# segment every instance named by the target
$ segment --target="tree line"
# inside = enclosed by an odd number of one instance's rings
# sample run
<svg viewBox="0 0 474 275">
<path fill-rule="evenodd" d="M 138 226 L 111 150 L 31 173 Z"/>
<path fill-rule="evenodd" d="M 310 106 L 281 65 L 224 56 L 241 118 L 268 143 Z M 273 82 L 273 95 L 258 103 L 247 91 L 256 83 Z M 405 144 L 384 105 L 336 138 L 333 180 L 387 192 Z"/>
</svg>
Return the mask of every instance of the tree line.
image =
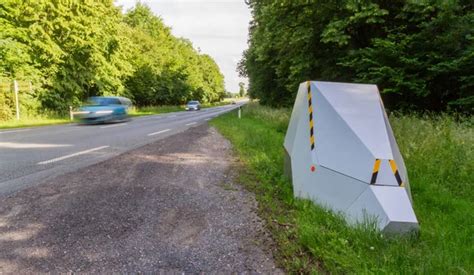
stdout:
<svg viewBox="0 0 474 275">
<path fill-rule="evenodd" d="M 248 1 L 254 17 L 250 26 L 249 47 L 239 65 L 241 75 L 248 76 L 250 97 L 259 98 L 263 104 L 275 106 L 290 106 L 293 102 L 299 83 L 309 79 L 316 80 L 370 83 L 377 84 L 389 109 L 442 111 L 451 110 L 472 113 L 474 109 L 474 23 L 473 2 L 468 0 L 446 1 L 337 0 L 325 1 L 262 0 L 258 1 Z"/>
<path fill-rule="evenodd" d="M 225 95 L 224 78 L 214 60 L 209 56 L 201 53 L 193 47 L 190 41 L 173 36 L 169 27 L 164 24 L 161 18 L 154 15 L 146 5 L 139 3 L 132 9 L 124 13 L 109 0 L 91 1 L 5 0 L 0 3 L 0 79 L 10 81 L 14 79 L 32 82 L 33 91 L 28 98 L 28 102 L 22 102 L 35 110 L 65 111 L 69 105 L 77 106 L 89 96 L 106 95 L 117 95 L 129 97 L 139 106 L 150 105 L 181 104 L 190 99 L 195 99 L 204 102 L 218 101 Z M 4 94 L 0 96 L 0 107 L 5 118 L 9 114 L 4 112 L 6 108 L 13 108 L 8 96 Z"/>
</svg>

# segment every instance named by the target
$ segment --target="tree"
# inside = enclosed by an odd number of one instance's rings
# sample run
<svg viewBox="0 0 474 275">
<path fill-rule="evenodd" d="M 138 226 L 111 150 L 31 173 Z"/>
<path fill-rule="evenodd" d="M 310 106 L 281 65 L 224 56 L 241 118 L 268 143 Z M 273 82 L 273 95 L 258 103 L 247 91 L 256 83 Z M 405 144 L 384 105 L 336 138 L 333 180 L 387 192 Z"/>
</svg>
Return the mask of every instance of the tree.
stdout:
<svg viewBox="0 0 474 275">
<path fill-rule="evenodd" d="M 113 4 L 113 0 L 88 1 L 6 0 L 0 3 L 0 78 L 10 81 L 14 79 L 31 81 L 36 89 L 29 101 L 40 102 L 38 110 L 47 110 L 59 112 L 67 111 L 69 105 L 78 105 L 89 96 L 100 95 L 124 95 L 133 99 L 136 105 L 142 106 L 146 105 L 179 104 L 191 99 L 196 99 L 206 103 L 222 99 L 224 95 L 224 79 L 217 65 L 210 56 L 199 53 L 188 40 L 174 37 L 169 27 L 145 5 L 138 2 L 135 7 L 124 14 Z M 10 105 L 9 100 L 1 95 L 0 104 L 3 108 Z M 9 117 L 10 110 L 2 112 L 1 119 Z"/>
<path fill-rule="evenodd" d="M 45 108 L 61 111 L 66 111 L 68 105 L 77 104 L 89 95 L 97 95 L 111 93 L 120 94 L 124 89 L 121 79 L 130 72 L 130 66 L 122 51 L 122 43 L 124 38 L 120 36 L 121 16 L 120 11 L 114 7 L 112 1 L 87 1 L 83 3 L 40 0 L 36 1 L 25 1 L 11 0 L 1 5 L 3 24 L 7 24 L 12 31 L 2 32 L 2 46 L 0 50 L 8 56 L 8 47 L 4 42 L 11 41 L 21 53 L 22 64 L 12 59 L 4 59 L 6 63 L 0 64 L 3 74 L 9 74 L 17 79 L 20 73 L 36 82 L 37 90 L 36 96 Z"/>
<path fill-rule="evenodd" d="M 239 82 L 239 95 L 240 97 L 244 97 L 246 93 L 245 88 L 245 84 L 243 82 Z"/>
<path fill-rule="evenodd" d="M 323 2 L 285 1 L 250 1 L 253 17 L 250 27 L 249 48 L 244 54 L 239 66 L 240 75 L 249 77 L 249 93 L 251 97 L 259 98 L 261 103 L 276 106 L 288 106 L 292 104 L 299 83 L 311 79 L 316 80 L 376 83 L 380 88 L 387 107 L 391 109 L 429 110 L 438 111 L 450 109 L 472 112 L 474 107 L 473 85 L 474 57 L 474 43 L 472 27 L 474 21 L 473 4 L 469 1 L 369 1 L 341 0 Z"/>
<path fill-rule="evenodd" d="M 171 35 L 170 29 L 164 25 L 161 19 L 153 14 L 149 7 L 138 2 L 135 7 L 125 14 L 125 21 L 130 28 L 130 36 L 134 44 L 133 56 L 135 71 L 126 81 L 126 87 L 137 105 L 147 105 L 180 104 L 192 99 L 204 102 L 213 102 L 222 99 L 224 95 L 224 79 L 217 65 L 211 57 L 200 53 L 193 47 L 191 42 L 185 39 L 179 39 Z"/>
</svg>

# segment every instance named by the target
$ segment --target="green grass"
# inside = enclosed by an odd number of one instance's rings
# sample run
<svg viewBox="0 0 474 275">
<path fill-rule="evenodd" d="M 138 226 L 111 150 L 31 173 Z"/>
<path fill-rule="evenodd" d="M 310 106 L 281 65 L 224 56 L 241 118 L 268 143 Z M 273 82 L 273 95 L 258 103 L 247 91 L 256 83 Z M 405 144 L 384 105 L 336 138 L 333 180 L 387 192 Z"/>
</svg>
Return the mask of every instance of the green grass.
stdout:
<svg viewBox="0 0 474 275">
<path fill-rule="evenodd" d="M 0 129 L 21 128 L 27 127 L 44 126 L 49 125 L 66 124 L 71 122 L 68 118 L 64 118 L 56 116 L 34 116 L 36 117 L 21 118 L 20 120 L 16 120 L 0 121 Z"/>
<path fill-rule="evenodd" d="M 184 111 L 184 106 L 162 105 L 164 106 L 155 106 L 139 107 L 134 107 L 130 110 L 129 114 L 132 116 L 142 116 L 159 114 L 166 113 Z"/>
<path fill-rule="evenodd" d="M 369 226 L 357 228 L 348 227 L 343 219 L 307 201 L 293 198 L 291 184 L 283 174 L 283 142 L 290 114 L 289 109 L 272 109 L 253 104 L 244 107 L 242 120 L 238 120 L 233 112 L 215 119 L 211 123 L 226 137 L 230 140 L 240 161 L 240 182 L 256 194 L 262 218 L 266 220 L 277 246 L 276 258 L 278 263 L 291 273 L 333 273 L 460 274 L 474 274 L 474 199 L 473 190 L 474 140 L 473 119 L 468 119 L 458 122 L 446 115 L 437 116 L 391 115 L 390 120 L 406 163 L 409 174 L 415 209 L 421 228 L 419 235 L 404 237 L 384 236 Z"/>
</svg>

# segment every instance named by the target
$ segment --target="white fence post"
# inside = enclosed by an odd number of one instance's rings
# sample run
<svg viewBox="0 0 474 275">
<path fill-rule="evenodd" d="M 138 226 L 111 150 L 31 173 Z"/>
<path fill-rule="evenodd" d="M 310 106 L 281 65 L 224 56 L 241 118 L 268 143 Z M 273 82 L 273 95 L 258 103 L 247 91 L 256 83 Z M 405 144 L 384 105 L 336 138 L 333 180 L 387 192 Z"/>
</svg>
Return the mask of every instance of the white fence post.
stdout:
<svg viewBox="0 0 474 275">
<path fill-rule="evenodd" d="M 238 118 L 241 119 L 241 108 L 239 105 L 238 114 Z"/>
</svg>

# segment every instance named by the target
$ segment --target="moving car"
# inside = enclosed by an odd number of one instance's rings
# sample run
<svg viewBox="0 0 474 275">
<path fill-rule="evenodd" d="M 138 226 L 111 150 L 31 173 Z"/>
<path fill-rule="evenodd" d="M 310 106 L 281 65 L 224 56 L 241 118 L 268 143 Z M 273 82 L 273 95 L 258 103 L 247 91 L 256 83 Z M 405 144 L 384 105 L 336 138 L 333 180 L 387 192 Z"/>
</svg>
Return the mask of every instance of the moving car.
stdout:
<svg viewBox="0 0 474 275">
<path fill-rule="evenodd" d="M 186 105 L 185 109 L 188 111 L 193 110 L 199 110 L 201 109 L 201 105 L 200 105 L 199 101 L 189 101 Z"/>
<path fill-rule="evenodd" d="M 78 111 L 73 114 L 78 119 L 80 123 L 89 124 L 94 124 L 121 121 L 128 119 L 128 111 L 132 104 L 131 100 L 127 98 L 121 97 L 111 97 L 98 96 L 96 97 L 90 97 L 87 101 L 85 105 L 80 107 Z"/>
</svg>

